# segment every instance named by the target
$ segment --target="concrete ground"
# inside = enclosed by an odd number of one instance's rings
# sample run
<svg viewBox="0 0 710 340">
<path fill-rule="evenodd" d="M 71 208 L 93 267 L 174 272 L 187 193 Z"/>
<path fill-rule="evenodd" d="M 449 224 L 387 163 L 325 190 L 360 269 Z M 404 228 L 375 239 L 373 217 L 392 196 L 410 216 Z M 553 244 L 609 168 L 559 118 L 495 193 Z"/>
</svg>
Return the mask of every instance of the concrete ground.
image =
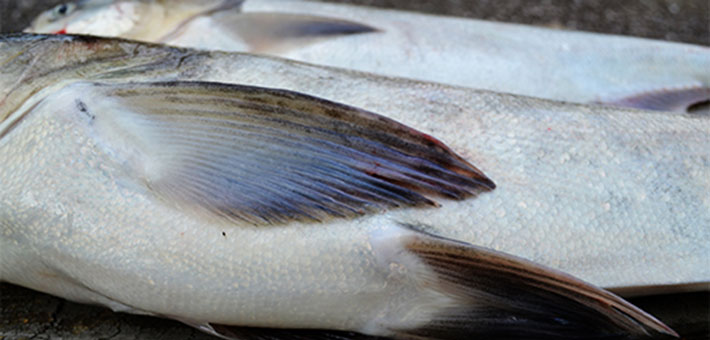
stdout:
<svg viewBox="0 0 710 340">
<path fill-rule="evenodd" d="M 648 0 L 626 1 L 602 0 L 597 1 L 559 0 L 526 1 L 522 0 L 341 0 L 329 2 L 343 2 L 502 21 L 506 21 L 561 28 L 630 35 L 705 45 L 710 45 L 710 2 L 706 0 Z M 145 339 L 207 340 L 214 338 L 174 321 L 112 312 L 104 308 L 77 304 L 10 284 L 0 284 L 0 340 L 31 339 L 107 339 L 122 340 Z M 662 295 L 630 299 L 633 303 L 655 315 L 675 329 L 686 339 L 710 339 L 710 293 L 695 293 Z M 0 0 L 0 32 L 21 31 L 37 13 L 64 1 L 56 0 Z"/>
</svg>

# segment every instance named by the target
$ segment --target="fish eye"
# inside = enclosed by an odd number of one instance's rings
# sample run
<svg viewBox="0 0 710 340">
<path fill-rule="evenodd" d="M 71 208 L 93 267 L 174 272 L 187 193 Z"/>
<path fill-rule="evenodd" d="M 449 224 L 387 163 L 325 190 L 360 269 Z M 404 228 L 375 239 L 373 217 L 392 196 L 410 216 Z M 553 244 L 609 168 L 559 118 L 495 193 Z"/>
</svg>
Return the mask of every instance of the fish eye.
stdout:
<svg viewBox="0 0 710 340">
<path fill-rule="evenodd" d="M 66 4 L 61 4 L 56 7 L 55 12 L 59 15 L 64 15 L 67 13 L 68 9 L 68 5 Z"/>
<path fill-rule="evenodd" d="M 70 3 L 66 3 L 58 5 L 54 8 L 53 13 L 53 19 L 56 20 L 71 13 L 72 12 L 74 8 L 74 4 Z"/>
</svg>

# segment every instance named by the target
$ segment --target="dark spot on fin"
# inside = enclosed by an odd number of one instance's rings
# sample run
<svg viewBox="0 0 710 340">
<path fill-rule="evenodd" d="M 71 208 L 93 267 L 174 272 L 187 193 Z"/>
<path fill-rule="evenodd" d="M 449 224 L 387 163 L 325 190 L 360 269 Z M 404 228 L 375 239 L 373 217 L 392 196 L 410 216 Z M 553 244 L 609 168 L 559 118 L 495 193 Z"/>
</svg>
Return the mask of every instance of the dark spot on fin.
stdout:
<svg viewBox="0 0 710 340">
<path fill-rule="evenodd" d="M 603 104 L 649 110 L 662 111 L 685 112 L 692 112 L 691 107 L 710 101 L 710 87 L 690 87 L 679 89 L 665 89 L 654 91 L 646 92 L 615 100 L 607 101 L 603 102 Z"/>
<path fill-rule="evenodd" d="M 212 20 L 223 27 L 225 32 L 228 32 L 247 44 L 252 52 L 277 53 L 299 48 L 322 40 L 343 36 L 376 32 L 379 29 L 360 23 L 339 19 L 315 16 L 281 13 L 273 13 L 251 12 L 245 13 L 221 12 L 213 15 Z"/>
</svg>

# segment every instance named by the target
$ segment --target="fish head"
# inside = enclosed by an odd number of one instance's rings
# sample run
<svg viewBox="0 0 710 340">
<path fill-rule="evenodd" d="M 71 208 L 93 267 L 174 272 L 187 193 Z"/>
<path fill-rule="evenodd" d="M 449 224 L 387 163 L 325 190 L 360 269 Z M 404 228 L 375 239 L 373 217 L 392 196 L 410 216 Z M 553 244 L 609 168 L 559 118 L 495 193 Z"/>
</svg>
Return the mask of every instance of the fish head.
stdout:
<svg viewBox="0 0 710 340">
<path fill-rule="evenodd" d="M 33 20 L 31 25 L 24 31 L 30 33 L 45 33 L 62 34 L 66 33 L 89 34 L 92 33 L 86 29 L 91 26 L 85 24 L 88 22 L 96 22 L 96 19 L 106 12 L 114 1 L 110 0 L 85 0 L 83 1 L 63 3 L 43 12 Z M 106 23 L 111 25 L 111 22 Z"/>
<path fill-rule="evenodd" d="M 77 6 L 75 3 L 63 3 L 43 12 L 33 20 L 30 26 L 25 29 L 25 32 L 48 33 L 60 33 L 61 31 L 76 15 L 75 11 Z"/>
<path fill-rule="evenodd" d="M 31 33 L 74 34 L 85 34 L 112 37 L 118 37 L 146 41 L 160 41 L 181 27 L 193 18 L 211 13 L 215 11 L 238 7 L 242 1 L 226 0 L 137 1 L 121 0 L 86 0 L 61 4 L 39 15 L 24 32 Z"/>
</svg>

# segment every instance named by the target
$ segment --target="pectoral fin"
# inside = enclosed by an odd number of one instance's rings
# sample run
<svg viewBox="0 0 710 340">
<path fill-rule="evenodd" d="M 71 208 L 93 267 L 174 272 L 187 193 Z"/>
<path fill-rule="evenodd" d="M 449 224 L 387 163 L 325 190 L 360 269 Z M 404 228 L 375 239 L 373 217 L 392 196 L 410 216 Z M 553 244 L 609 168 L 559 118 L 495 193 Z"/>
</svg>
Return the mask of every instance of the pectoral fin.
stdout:
<svg viewBox="0 0 710 340">
<path fill-rule="evenodd" d="M 355 22 L 324 17 L 293 14 L 275 13 L 241 13 L 226 11 L 212 15 L 212 20 L 224 30 L 248 46 L 250 52 L 265 53 L 273 53 L 282 52 L 301 47 L 325 39 L 330 39 L 350 35 L 377 32 L 375 28 Z"/>
<path fill-rule="evenodd" d="M 172 82 L 168 83 L 136 83 L 117 85 L 91 84 L 89 90 L 79 90 L 78 109 L 90 117 L 99 137 L 118 158 L 128 164 L 139 182 L 164 201 L 231 220 L 239 220 L 257 224 L 281 223 L 292 219 L 318 221 L 331 217 L 353 217 L 369 212 L 403 206 L 430 206 L 436 204 L 430 199 L 437 196 L 459 199 L 469 197 L 479 191 L 493 188 L 494 184 L 480 171 L 433 138 L 382 116 L 352 107 L 289 91 L 227 84 L 196 82 Z"/>
</svg>

